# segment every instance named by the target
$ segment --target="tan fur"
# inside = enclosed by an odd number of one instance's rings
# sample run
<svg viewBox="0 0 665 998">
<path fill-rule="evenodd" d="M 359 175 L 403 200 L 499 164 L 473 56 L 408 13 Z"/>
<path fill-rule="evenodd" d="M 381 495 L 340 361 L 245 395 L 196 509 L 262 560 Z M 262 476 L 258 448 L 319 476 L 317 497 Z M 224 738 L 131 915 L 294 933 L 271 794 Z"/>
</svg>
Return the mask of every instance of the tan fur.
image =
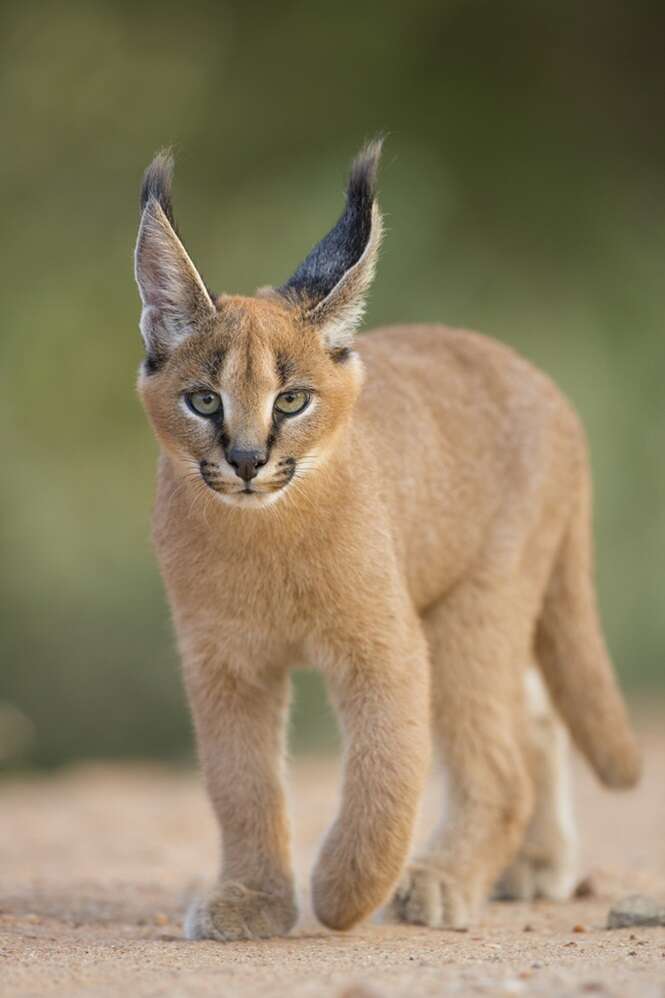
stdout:
<svg viewBox="0 0 665 998">
<path fill-rule="evenodd" d="M 347 758 L 339 814 L 323 845 L 313 877 L 314 905 L 322 923 L 346 929 L 384 902 L 403 871 L 429 756 L 430 723 L 451 780 L 451 815 L 426 851 L 403 874 L 391 910 L 406 921 L 465 927 L 521 846 L 539 793 L 523 689 L 525 666 L 536 651 L 552 695 L 580 748 L 606 783 L 630 786 L 639 775 L 637 753 L 600 635 L 593 603 L 589 546 L 589 472 L 582 431 L 570 406 L 546 377 L 510 350 L 477 334 L 434 325 L 381 329 L 360 338 L 356 355 L 337 363 L 316 321 L 275 293 L 256 299 L 221 296 L 213 325 L 177 341 L 164 368 L 140 378 L 140 391 L 161 446 L 154 537 L 173 612 L 204 773 L 222 832 L 222 881 L 188 916 L 189 935 L 231 940 L 289 932 L 296 916 L 282 780 L 289 666 L 305 659 L 324 672 L 344 730 Z M 244 497 L 210 427 L 184 410 L 181 392 L 203 385 L 220 392 L 228 412 L 228 433 L 247 447 L 269 433 L 272 401 L 280 390 L 277 357 L 290 361 L 289 384 L 313 390 L 311 410 L 284 424 L 255 483 L 257 494 Z M 199 462 L 216 462 L 218 476 L 204 484 Z M 295 458 L 297 474 L 285 484 L 280 460 Z"/>
<path fill-rule="evenodd" d="M 577 841 L 568 758 L 568 741 L 567 734 L 554 710 L 539 673 L 534 669 L 528 669 L 525 678 L 526 682 L 528 721 L 526 733 L 529 770 L 535 791 L 535 801 L 531 818 L 518 853 L 502 875 L 495 891 L 496 896 L 503 899 L 529 900 L 540 897 L 552 900 L 565 900 L 572 895 L 577 879 Z"/>
</svg>

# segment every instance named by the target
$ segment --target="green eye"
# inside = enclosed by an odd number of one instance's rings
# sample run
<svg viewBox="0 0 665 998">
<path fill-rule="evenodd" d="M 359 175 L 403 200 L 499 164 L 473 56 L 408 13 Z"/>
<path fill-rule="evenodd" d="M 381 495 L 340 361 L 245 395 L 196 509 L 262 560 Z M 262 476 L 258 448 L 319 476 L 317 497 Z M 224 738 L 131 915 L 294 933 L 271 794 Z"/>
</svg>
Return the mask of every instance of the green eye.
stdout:
<svg viewBox="0 0 665 998">
<path fill-rule="evenodd" d="M 275 410 L 285 415 L 294 415 L 302 411 L 307 405 L 310 399 L 309 392 L 302 390 L 286 391 L 278 396 L 274 404 Z"/>
<path fill-rule="evenodd" d="M 214 415 L 221 410 L 221 399 L 217 394 L 209 391 L 197 391 L 186 395 L 188 404 L 193 411 L 199 415 L 207 417 Z"/>
</svg>

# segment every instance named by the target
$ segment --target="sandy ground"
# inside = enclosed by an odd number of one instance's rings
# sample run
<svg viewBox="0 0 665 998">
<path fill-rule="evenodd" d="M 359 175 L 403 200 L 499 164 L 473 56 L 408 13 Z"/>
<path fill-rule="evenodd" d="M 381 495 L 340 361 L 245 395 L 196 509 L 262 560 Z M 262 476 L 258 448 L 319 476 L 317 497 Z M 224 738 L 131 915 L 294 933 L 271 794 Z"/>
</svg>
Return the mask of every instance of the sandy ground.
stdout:
<svg viewBox="0 0 665 998">
<path fill-rule="evenodd" d="M 181 938 L 182 913 L 187 900 L 216 869 L 216 831 L 197 774 L 147 766 L 84 765 L 47 777 L 0 781 L 0 994 L 2 998 L 104 996 L 194 998 L 198 996 L 360 996 L 521 995 L 613 995 L 619 998 L 665 997 L 665 927 L 608 931 L 604 926 L 610 902 L 628 893 L 643 891 L 665 897 L 665 730 L 653 723 L 643 725 L 647 773 L 640 789 L 628 795 L 612 795 L 597 786 L 581 764 L 576 766 L 576 786 L 584 845 L 584 871 L 592 875 L 593 895 L 564 904 L 490 904 L 475 929 L 465 934 L 369 923 L 346 935 L 328 933 L 317 926 L 308 908 L 306 882 L 319 839 L 335 808 L 338 766 L 334 760 L 307 760 L 294 764 L 291 794 L 298 870 L 305 911 L 297 932 L 290 939 L 235 944 L 191 943 Z M 422 828 L 431 820 L 435 803 L 431 792 L 423 808 Z"/>
</svg>

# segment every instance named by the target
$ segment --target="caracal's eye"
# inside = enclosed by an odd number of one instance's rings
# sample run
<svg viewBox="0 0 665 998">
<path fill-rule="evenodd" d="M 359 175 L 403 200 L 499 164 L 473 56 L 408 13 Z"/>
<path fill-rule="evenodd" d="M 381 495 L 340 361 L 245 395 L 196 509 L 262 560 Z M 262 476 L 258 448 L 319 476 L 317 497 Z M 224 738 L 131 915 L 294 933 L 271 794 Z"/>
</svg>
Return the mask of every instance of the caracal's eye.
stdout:
<svg viewBox="0 0 665 998">
<path fill-rule="evenodd" d="M 286 415 L 294 415 L 300 412 L 306 407 L 310 400 L 310 396 L 308 392 L 303 390 L 286 391 L 279 395 L 275 401 L 274 408 L 280 413 Z"/>
<path fill-rule="evenodd" d="M 209 391 L 202 390 L 189 393 L 186 397 L 187 403 L 194 412 L 201 416 L 208 417 L 215 415 L 221 410 L 221 399 L 216 393 Z"/>
</svg>

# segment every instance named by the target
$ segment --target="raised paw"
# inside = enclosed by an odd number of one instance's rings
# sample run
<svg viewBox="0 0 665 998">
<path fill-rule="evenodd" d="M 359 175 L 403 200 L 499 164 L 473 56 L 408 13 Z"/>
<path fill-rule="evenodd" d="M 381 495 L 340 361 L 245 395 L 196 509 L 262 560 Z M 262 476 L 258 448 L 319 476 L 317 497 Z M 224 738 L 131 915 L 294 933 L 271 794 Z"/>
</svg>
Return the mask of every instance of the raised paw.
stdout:
<svg viewBox="0 0 665 998">
<path fill-rule="evenodd" d="M 264 938 L 288 934 L 297 920 L 297 909 L 291 893 L 270 893 L 252 889 L 238 882 L 226 881 L 215 887 L 208 895 L 195 901 L 190 907 L 185 920 L 185 935 L 190 940 L 210 939 L 224 941 Z"/>
<path fill-rule="evenodd" d="M 472 914 L 469 902 L 463 891 L 446 873 L 432 865 L 420 862 L 412 864 L 404 873 L 386 910 L 386 914 L 389 919 L 434 928 L 445 928 L 462 930 L 468 927 Z"/>
</svg>

